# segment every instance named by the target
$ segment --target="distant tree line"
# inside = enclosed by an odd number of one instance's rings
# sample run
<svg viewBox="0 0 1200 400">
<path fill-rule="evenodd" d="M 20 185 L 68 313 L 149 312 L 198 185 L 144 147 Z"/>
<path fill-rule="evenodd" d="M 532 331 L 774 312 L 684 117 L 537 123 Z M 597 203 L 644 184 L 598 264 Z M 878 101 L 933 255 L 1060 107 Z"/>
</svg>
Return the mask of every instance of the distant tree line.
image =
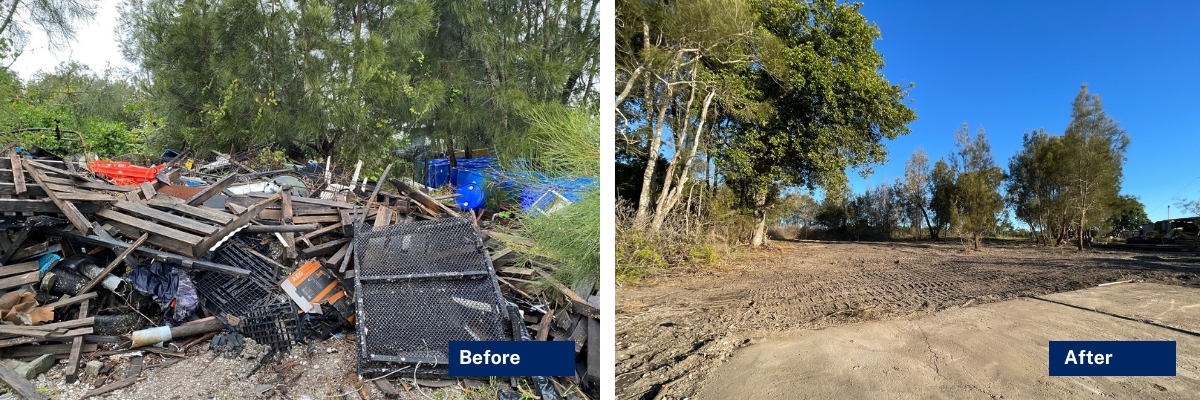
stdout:
<svg viewBox="0 0 1200 400">
<path fill-rule="evenodd" d="M 926 153 L 918 148 L 907 161 L 904 177 L 892 183 L 885 182 L 860 194 L 829 191 L 815 212 L 815 222 L 827 231 L 855 236 L 867 232 L 887 238 L 892 237 L 897 227 L 908 227 L 912 237 L 938 239 L 948 235 L 968 236 L 976 249 L 983 237 L 1016 231 L 1005 212 L 1028 226 L 1027 232 L 1038 244 L 1059 245 L 1070 240 L 1081 250 L 1094 236 L 1136 231 L 1149 221 L 1143 205 L 1136 197 L 1120 194 L 1125 152 L 1130 140 L 1124 129 L 1103 111 L 1099 95 L 1090 94 L 1084 84 L 1072 104 L 1072 119 L 1062 135 L 1048 134 L 1044 128 L 1024 134 L 1023 148 L 1010 158 L 1007 173 L 994 162 L 984 129 L 980 127 L 973 139 L 966 124 L 956 132 L 957 150 L 947 158 L 938 159 L 931 168 Z"/>
</svg>

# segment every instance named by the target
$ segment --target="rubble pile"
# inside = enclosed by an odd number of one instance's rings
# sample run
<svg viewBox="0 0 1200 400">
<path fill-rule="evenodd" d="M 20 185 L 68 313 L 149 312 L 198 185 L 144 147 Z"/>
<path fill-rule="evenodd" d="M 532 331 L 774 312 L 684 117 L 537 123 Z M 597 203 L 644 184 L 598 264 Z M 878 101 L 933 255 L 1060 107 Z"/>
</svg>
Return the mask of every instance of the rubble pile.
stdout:
<svg viewBox="0 0 1200 400">
<path fill-rule="evenodd" d="M 253 354 L 261 367 L 279 364 L 289 349 L 339 337 L 353 337 L 358 349 L 358 379 L 393 398 L 408 389 L 407 379 L 446 379 L 447 342 L 466 340 L 574 340 L 577 356 L 577 376 L 507 379 L 499 397 L 533 395 L 544 399 L 596 397 L 599 377 L 599 305 L 594 283 L 569 288 L 552 278 L 553 261 L 524 254 L 529 242 L 508 232 L 475 203 L 454 201 L 458 195 L 433 196 L 427 187 L 411 179 L 389 177 L 390 165 L 375 183 L 321 164 L 289 165 L 281 169 L 255 165 L 253 154 L 216 154 L 216 159 L 198 163 L 187 154 L 165 153 L 161 164 L 145 167 L 124 162 L 62 158 L 8 146 L 0 157 L 0 353 L 0 379 L 25 399 L 48 398 L 29 382 L 60 361 L 66 363 L 65 380 L 93 382 L 85 398 L 136 385 L 147 352 L 178 360 L 201 348 L 229 357 L 241 357 L 248 346 L 266 350 Z M 124 374 L 112 371 L 118 361 Z M 167 367 L 163 362 L 145 368 Z"/>
</svg>

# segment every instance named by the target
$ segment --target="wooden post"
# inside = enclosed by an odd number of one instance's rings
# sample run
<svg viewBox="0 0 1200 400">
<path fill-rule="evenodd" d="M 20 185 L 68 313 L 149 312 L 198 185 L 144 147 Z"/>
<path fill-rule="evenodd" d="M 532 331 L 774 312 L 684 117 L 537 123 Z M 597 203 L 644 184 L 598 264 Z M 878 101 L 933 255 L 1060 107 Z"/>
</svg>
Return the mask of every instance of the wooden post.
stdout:
<svg viewBox="0 0 1200 400">
<path fill-rule="evenodd" d="M 65 376 L 67 383 L 74 383 L 78 378 L 78 366 L 81 354 L 83 342 L 83 336 L 77 336 L 72 339 L 72 343 L 67 368 L 65 372 Z M 90 301 L 86 298 L 80 305 L 78 318 L 87 318 Z"/>
</svg>

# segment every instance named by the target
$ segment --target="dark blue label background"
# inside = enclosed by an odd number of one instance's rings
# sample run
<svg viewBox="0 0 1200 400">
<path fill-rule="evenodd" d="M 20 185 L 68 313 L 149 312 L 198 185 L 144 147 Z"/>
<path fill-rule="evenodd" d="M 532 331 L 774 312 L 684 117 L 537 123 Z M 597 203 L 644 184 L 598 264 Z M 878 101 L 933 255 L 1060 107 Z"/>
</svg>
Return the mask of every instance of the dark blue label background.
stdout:
<svg viewBox="0 0 1200 400">
<path fill-rule="evenodd" d="M 449 346 L 449 376 L 573 376 L 575 372 L 575 341 L 450 341 Z M 474 354 L 482 354 L 489 349 L 492 354 L 519 354 L 520 360 L 518 365 L 506 364 L 499 365 L 489 364 L 460 364 L 460 351 L 465 349 Z"/>
<path fill-rule="evenodd" d="M 1049 341 L 1049 376 L 1176 376 L 1176 342 L 1172 341 Z M 1108 364 L 1064 364 L 1069 351 L 1074 351 L 1077 360 L 1082 361 L 1079 355 L 1080 350 L 1087 350 L 1094 354 L 1112 354 Z"/>
</svg>

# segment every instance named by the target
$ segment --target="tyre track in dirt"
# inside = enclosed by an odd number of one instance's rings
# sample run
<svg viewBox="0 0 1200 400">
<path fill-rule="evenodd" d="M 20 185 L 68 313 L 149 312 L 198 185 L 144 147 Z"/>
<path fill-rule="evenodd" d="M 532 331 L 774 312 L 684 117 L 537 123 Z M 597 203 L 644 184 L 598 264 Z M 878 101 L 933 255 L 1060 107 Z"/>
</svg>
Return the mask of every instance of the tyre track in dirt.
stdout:
<svg viewBox="0 0 1200 400">
<path fill-rule="evenodd" d="M 864 243 L 782 243 L 777 250 L 749 252 L 722 269 L 653 278 L 634 287 L 624 286 L 618 290 L 616 334 L 618 396 L 623 399 L 652 399 L 665 384 L 675 396 L 694 395 L 712 369 L 728 358 L 736 349 L 768 335 L 803 329 L 814 329 L 872 320 L 900 318 L 951 308 L 1080 289 L 1101 283 L 1130 279 L 1200 287 L 1200 259 L 1191 255 L 1096 251 L 1078 255 L 1069 250 L 995 245 L 982 252 L 966 252 L 958 244 Z"/>
</svg>

